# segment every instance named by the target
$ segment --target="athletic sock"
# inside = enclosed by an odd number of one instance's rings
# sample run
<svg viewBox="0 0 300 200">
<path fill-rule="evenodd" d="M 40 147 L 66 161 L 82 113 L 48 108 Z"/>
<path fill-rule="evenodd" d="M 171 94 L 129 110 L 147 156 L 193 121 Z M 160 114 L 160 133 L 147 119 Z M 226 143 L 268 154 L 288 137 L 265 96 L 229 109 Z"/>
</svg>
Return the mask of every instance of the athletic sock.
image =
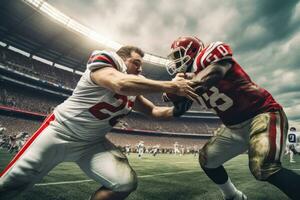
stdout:
<svg viewBox="0 0 300 200">
<path fill-rule="evenodd" d="M 227 181 L 227 182 L 223 184 L 218 184 L 218 186 L 222 193 L 225 198 L 233 198 L 231 197 L 235 196 L 237 190 L 236 188 L 231 181 L 229 177 Z"/>
<path fill-rule="evenodd" d="M 202 167 L 202 168 L 209 178 L 218 186 L 222 193 L 225 198 L 229 198 L 233 197 L 236 193 L 237 189 L 236 188 L 231 181 L 226 171 L 222 165 L 220 167 L 216 168 L 208 168 Z"/>
</svg>

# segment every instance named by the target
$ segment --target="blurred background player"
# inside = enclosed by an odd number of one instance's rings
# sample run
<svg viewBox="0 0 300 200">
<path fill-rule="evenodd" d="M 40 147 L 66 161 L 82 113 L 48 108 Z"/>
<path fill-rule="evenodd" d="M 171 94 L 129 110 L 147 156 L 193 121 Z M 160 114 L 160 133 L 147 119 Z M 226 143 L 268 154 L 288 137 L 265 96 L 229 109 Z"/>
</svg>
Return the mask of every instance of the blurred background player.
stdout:
<svg viewBox="0 0 300 200">
<path fill-rule="evenodd" d="M 294 154 L 295 154 L 297 153 L 295 148 L 294 144 L 288 144 L 286 148 L 286 151 L 285 155 L 289 155 L 289 162 L 291 163 L 295 163 L 296 161 L 294 159 Z"/>
<path fill-rule="evenodd" d="M 144 145 L 144 141 L 140 141 L 137 145 L 138 158 L 142 158 L 144 151 L 144 147 L 145 149 Z"/>
<path fill-rule="evenodd" d="M 31 188 L 58 164 L 65 161 L 74 162 L 91 178 L 103 186 L 91 195 L 90 200 L 123 200 L 137 187 L 137 178 L 125 155 L 104 137 L 120 119 L 130 113 L 133 108 L 146 115 L 158 118 L 169 118 L 180 115 L 184 112 L 177 107 L 158 107 L 141 95 L 143 94 L 169 92 L 192 99 L 197 97 L 192 87 L 194 83 L 179 77 L 172 81 L 156 81 L 140 76 L 144 53 L 139 48 L 131 46 L 123 46 L 117 52 L 107 51 L 94 51 L 88 60 L 87 67 L 71 96 L 61 104 L 57 106 L 40 127 L 8 165 L 0 174 L 0 200 L 11 199 L 27 189 Z"/>
<path fill-rule="evenodd" d="M 5 144 L 5 134 L 6 128 L 1 126 L 0 124 L 0 147 Z"/>
<path fill-rule="evenodd" d="M 1 135 L 5 134 L 6 130 L 6 128 L 1 126 L 0 124 L 0 135 Z"/>
<path fill-rule="evenodd" d="M 151 152 L 154 157 L 159 153 L 159 150 L 160 146 L 158 143 L 156 146 L 155 144 L 152 148 Z"/>
<path fill-rule="evenodd" d="M 174 143 L 174 153 L 175 155 L 180 154 L 179 145 L 177 141 Z"/>
<path fill-rule="evenodd" d="M 290 163 L 295 163 L 296 161 L 294 159 L 294 155 L 297 154 L 296 146 L 294 145 L 298 145 L 298 141 L 297 141 L 298 139 L 296 131 L 296 128 L 295 127 L 291 127 L 289 132 L 287 140 L 286 151 L 285 155 L 289 155 L 289 159 Z"/>
<path fill-rule="evenodd" d="M 25 137 L 28 136 L 28 133 L 24 132 L 20 132 L 20 133 L 16 135 L 16 150 L 17 152 L 22 148 L 25 143 Z"/>
<path fill-rule="evenodd" d="M 300 194 L 298 190 L 300 183 L 300 175 L 288 169 L 282 167 L 281 161 L 285 145 L 288 128 L 288 123 L 287 118 L 281 106 L 275 101 L 270 93 L 253 82 L 243 69 L 232 57 L 232 51 L 229 45 L 222 42 L 215 42 L 211 43 L 205 47 L 202 41 L 195 37 L 180 37 L 171 44 L 172 51 L 169 58 L 173 60 L 167 68 L 168 72 L 172 75 L 180 73 L 182 77 L 186 77 L 198 82 L 197 93 L 199 96 L 198 101 L 204 108 L 211 109 L 218 115 L 225 126 L 218 130 L 216 136 L 212 137 L 201 150 L 199 157 L 200 165 L 209 178 L 218 185 L 225 199 L 246 199 L 247 197 L 232 184 L 223 166 L 223 163 L 240 154 L 248 150 L 250 171 L 257 180 L 266 181 L 277 187 L 292 199 L 300 199 Z M 189 100 L 181 100 L 189 105 Z"/>
<path fill-rule="evenodd" d="M 3 144 L 4 145 L 6 141 L 5 140 L 5 135 L 4 134 L 0 134 L 0 145 L 1 149 Z"/>
<path fill-rule="evenodd" d="M 17 148 L 18 150 L 17 145 L 17 141 L 16 134 L 12 134 L 14 135 L 9 135 L 9 147 L 8 152 L 13 153 L 17 152 Z"/>
<path fill-rule="evenodd" d="M 194 157 L 197 157 L 199 152 L 199 149 L 197 145 L 194 145 L 193 148 L 193 153 Z"/>
<path fill-rule="evenodd" d="M 130 146 L 131 148 L 130 144 L 126 144 L 125 149 L 126 156 L 127 154 L 129 157 L 130 153 Z"/>
<path fill-rule="evenodd" d="M 183 156 L 185 152 L 185 149 L 183 145 L 180 145 L 180 156 Z"/>
</svg>

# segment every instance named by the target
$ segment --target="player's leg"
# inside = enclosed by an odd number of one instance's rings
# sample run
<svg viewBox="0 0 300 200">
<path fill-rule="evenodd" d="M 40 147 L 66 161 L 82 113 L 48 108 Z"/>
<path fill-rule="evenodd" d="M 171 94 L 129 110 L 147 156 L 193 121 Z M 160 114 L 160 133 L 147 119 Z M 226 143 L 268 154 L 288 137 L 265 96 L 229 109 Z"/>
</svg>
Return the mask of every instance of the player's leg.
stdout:
<svg viewBox="0 0 300 200">
<path fill-rule="evenodd" d="M 1 174 L 0 181 L 0 199 L 3 200 L 11 199 L 19 194 L 23 191 L 32 187 L 35 183 L 39 181 L 58 163 L 60 158 L 63 154 L 62 150 L 60 146 L 55 144 L 56 140 L 52 133 L 53 129 L 48 126 L 52 118 L 49 118 L 47 122 L 46 120 L 36 133 L 34 134 L 17 154 L 14 158 L 8 165 Z"/>
<path fill-rule="evenodd" d="M 292 163 L 296 162 L 294 160 L 294 154 L 292 150 L 290 150 L 290 162 Z"/>
<path fill-rule="evenodd" d="M 143 153 L 143 149 L 141 148 L 140 147 L 138 151 L 139 151 L 138 157 L 141 158 L 142 158 Z"/>
<path fill-rule="evenodd" d="M 222 164 L 234 157 L 246 151 L 247 145 L 244 138 L 232 133 L 230 129 L 223 127 L 217 131 L 216 135 L 200 150 L 199 155 L 199 159 L 200 165 L 209 178 L 218 186 L 221 191 L 223 195 L 224 199 L 247 199 L 247 197 L 235 187 L 228 176 L 228 175 Z"/>
<path fill-rule="evenodd" d="M 122 200 L 126 198 L 130 193 L 136 189 L 137 185 L 137 178 L 135 173 L 130 166 L 126 157 L 114 146 L 107 141 L 105 144 L 105 149 L 98 145 L 85 152 L 85 153 L 77 162 L 80 167 L 88 176 L 96 181 L 102 185 L 90 198 L 92 200 Z"/>
<path fill-rule="evenodd" d="M 287 119 L 283 111 L 278 112 L 267 113 L 261 114 L 254 118 L 251 128 L 250 138 L 249 155 L 249 164 L 250 170 L 255 178 L 262 181 L 267 181 L 273 185 L 277 187 L 292 199 L 300 199 L 300 195 L 298 186 L 300 185 L 300 175 L 288 169 L 282 168 L 281 163 L 282 154 L 283 154 L 288 127 Z"/>
</svg>

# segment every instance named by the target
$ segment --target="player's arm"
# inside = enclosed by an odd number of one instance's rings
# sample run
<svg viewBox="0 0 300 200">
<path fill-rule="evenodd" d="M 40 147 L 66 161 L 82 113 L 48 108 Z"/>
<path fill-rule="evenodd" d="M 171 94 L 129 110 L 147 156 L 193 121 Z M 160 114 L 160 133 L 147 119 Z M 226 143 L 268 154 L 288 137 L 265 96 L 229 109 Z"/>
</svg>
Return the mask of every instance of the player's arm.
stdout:
<svg viewBox="0 0 300 200">
<path fill-rule="evenodd" d="M 165 118 L 165 119 L 173 117 L 178 117 L 185 113 L 190 107 L 192 104 L 193 103 L 187 104 L 186 102 L 178 103 L 178 105 L 174 104 L 174 106 L 173 107 L 159 106 L 154 105 L 153 103 L 141 95 L 138 95 L 136 99 L 134 109 L 135 110 L 149 116 L 156 118 Z"/>
<path fill-rule="evenodd" d="M 173 111 L 174 107 L 168 107 L 158 106 L 154 105 L 151 101 L 141 95 L 140 95 L 136 97 L 135 104 L 133 109 L 146 115 L 149 116 L 156 118 L 169 118 L 173 117 Z"/>
<path fill-rule="evenodd" d="M 114 68 L 110 67 L 105 67 L 92 71 L 90 76 L 93 82 L 98 85 L 106 88 L 114 92 L 122 95 L 131 96 L 136 96 L 149 93 L 162 92 L 167 92 L 176 94 L 180 96 L 185 96 L 191 99 L 195 99 L 198 95 L 194 93 L 194 89 L 191 87 L 194 83 L 192 81 L 183 79 L 178 79 L 174 81 L 158 81 L 149 79 L 139 76 L 134 75 L 126 74 L 120 72 Z"/>
<path fill-rule="evenodd" d="M 222 80 L 231 67 L 232 65 L 232 63 L 228 60 L 224 60 L 212 64 L 207 67 L 194 77 L 191 80 L 196 82 L 196 84 L 195 88 L 198 93 L 198 94 L 204 92 L 213 86 L 217 85 L 218 84 L 220 80 Z"/>
</svg>

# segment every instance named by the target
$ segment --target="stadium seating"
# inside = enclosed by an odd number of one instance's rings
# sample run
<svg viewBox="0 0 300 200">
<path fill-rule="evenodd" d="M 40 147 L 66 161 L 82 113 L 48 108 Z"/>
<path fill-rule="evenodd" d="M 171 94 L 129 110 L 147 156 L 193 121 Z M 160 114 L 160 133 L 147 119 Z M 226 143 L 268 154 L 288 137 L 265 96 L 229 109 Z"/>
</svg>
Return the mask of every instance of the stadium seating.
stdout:
<svg viewBox="0 0 300 200">
<path fill-rule="evenodd" d="M 63 101 L 56 98 L 51 97 L 50 95 L 46 95 L 32 91 L 31 90 L 11 85 L 7 86 L 3 83 L 4 84 L 0 84 L 0 105 L 9 106 L 21 109 L 28 111 L 42 113 L 42 114 L 46 114 L 50 113 L 55 106 L 62 102 Z"/>
<path fill-rule="evenodd" d="M 121 120 L 126 123 L 128 128 L 137 129 L 149 130 L 161 132 L 171 132 L 180 133 L 201 134 L 212 134 L 215 129 L 219 125 L 217 121 L 215 122 L 211 122 L 206 120 L 202 120 L 189 118 L 188 119 L 184 118 L 168 120 L 162 120 L 152 119 L 147 117 L 143 117 L 139 115 L 140 116 L 129 116 Z"/>
<path fill-rule="evenodd" d="M 189 118 L 184 118 L 169 120 L 158 120 L 132 113 L 132 114 L 128 116 L 121 120 L 121 127 L 126 128 L 155 131 L 164 132 L 186 133 L 195 134 L 211 134 L 219 124 L 217 120 L 205 120 Z M 37 112 L 43 114 L 49 114 L 53 109 L 56 105 L 60 104 L 64 100 L 53 97 L 32 91 L 28 89 L 21 88 L 16 86 L 1 84 L 0 87 L 0 104 L 6 106 L 14 107 L 20 109 L 33 112 Z"/>
<path fill-rule="evenodd" d="M 77 74 L 60 69 L 56 68 L 52 66 L 41 62 L 8 49 L 4 48 L 5 47 L 0 47 L 0 63 L 10 68 L 23 73 L 29 75 L 39 78 L 46 81 L 70 88 L 75 88 L 76 85 L 80 77 L 78 74 Z"/>
<path fill-rule="evenodd" d="M 34 133 L 39 127 L 41 123 L 41 122 L 33 120 L 17 118 L 18 117 L 6 116 L 0 115 L 0 126 L 6 128 L 5 134 L 9 135 L 13 135 L 18 133 L 21 132 L 26 132 L 30 134 L 30 135 Z"/>
<path fill-rule="evenodd" d="M 156 94 L 149 94 L 145 95 L 145 97 L 153 102 L 154 104 L 162 106 L 172 106 L 172 103 L 167 103 L 163 102 L 162 98 L 162 94 L 158 94 L 154 93 Z M 207 110 L 202 107 L 200 107 L 197 103 L 193 103 L 192 108 L 191 106 L 191 110 L 196 111 L 205 111 Z"/>
</svg>

